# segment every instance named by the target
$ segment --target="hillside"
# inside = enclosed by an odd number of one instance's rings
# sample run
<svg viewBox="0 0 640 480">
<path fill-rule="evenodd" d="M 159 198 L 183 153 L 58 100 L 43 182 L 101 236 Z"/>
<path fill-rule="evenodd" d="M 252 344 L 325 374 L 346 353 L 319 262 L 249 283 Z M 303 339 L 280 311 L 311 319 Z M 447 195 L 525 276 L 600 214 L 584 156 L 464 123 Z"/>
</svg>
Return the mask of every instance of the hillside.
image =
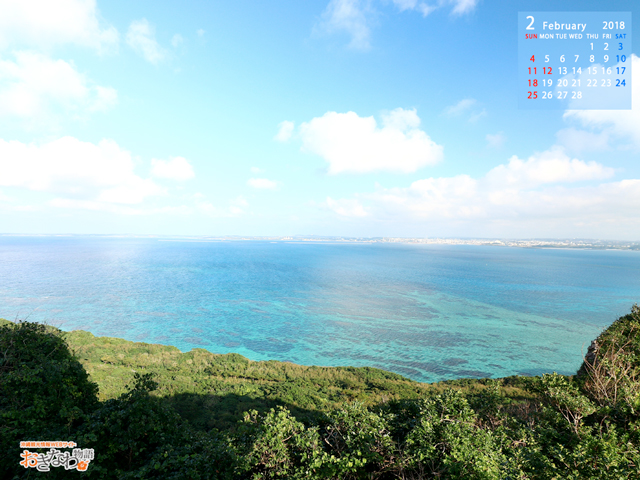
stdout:
<svg viewBox="0 0 640 480">
<path fill-rule="evenodd" d="M 617 320 L 594 341 L 585 362 L 575 377 L 556 375 L 456 381 L 425 385 L 376 368 L 310 367 L 274 361 L 254 362 L 236 354 L 218 355 L 199 349 L 184 353 L 175 348 L 96 336 L 84 331 L 65 332 L 31 323 L 0 321 L 0 403 L 2 446 L 16 462 L 1 464 L 19 476 L 29 473 L 19 466 L 17 442 L 33 437 L 68 438 L 97 452 L 86 474 L 94 478 L 533 478 L 639 478 L 640 454 L 640 309 L 635 305 L 631 313 Z"/>
<path fill-rule="evenodd" d="M 99 388 L 99 400 L 115 399 L 127 391 L 126 386 L 132 383 L 135 373 L 152 373 L 159 386 L 152 395 L 166 398 L 175 409 L 194 426 L 201 429 L 213 427 L 230 429 L 247 410 L 265 411 L 277 405 L 287 406 L 300 419 L 309 420 L 315 412 L 327 412 L 347 402 L 358 401 L 367 406 L 383 403 L 390 400 L 415 399 L 450 388 L 462 389 L 469 392 L 480 391 L 486 388 L 487 380 L 468 379 L 430 384 L 416 382 L 394 373 L 367 367 L 326 367 L 302 366 L 287 362 L 271 361 L 253 362 L 238 354 L 214 354 L 203 349 L 194 349 L 183 354 L 176 347 L 135 342 L 109 337 L 97 337 L 86 331 L 63 332 L 53 327 L 47 328 L 64 338 L 70 349 Z M 527 380 L 516 377 L 500 380 L 504 387 L 504 395 L 514 398 L 531 396 L 522 388 Z M 0 319 L 0 324 L 11 324 L 6 320 Z"/>
</svg>

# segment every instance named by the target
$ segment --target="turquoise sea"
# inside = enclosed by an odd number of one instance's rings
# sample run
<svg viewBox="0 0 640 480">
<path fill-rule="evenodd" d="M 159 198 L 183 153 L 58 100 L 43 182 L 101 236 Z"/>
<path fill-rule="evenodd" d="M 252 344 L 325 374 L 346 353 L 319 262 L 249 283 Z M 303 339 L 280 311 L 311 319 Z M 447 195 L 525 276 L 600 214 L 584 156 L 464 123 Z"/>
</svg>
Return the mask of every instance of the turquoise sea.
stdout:
<svg viewBox="0 0 640 480">
<path fill-rule="evenodd" d="M 612 321 L 629 312 L 633 302 L 640 303 L 640 251 L 533 249 L 485 246 L 237 241 L 222 242 L 93 237 L 22 237 L 0 236 L 0 317 L 48 322 L 65 330 L 84 329 L 98 335 L 115 336 L 131 340 L 174 345 L 184 351 L 201 347 L 216 353 L 236 352 L 254 360 L 272 359 L 310 365 L 375 366 L 426 382 L 465 377 L 496 377 L 518 374 L 531 375 L 554 371 L 566 374 L 575 372 L 591 340 Z"/>
</svg>

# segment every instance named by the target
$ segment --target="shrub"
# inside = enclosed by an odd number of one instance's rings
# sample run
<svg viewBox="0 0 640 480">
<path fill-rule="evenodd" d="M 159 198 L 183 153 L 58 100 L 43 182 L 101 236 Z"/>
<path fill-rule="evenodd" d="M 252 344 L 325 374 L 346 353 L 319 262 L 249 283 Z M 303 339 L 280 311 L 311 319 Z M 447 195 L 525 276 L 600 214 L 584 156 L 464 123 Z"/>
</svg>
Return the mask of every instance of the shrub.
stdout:
<svg viewBox="0 0 640 480">
<path fill-rule="evenodd" d="M 308 429 L 294 418 L 287 409 L 280 407 L 261 416 L 256 410 L 246 413 L 243 423 L 236 436 L 236 446 L 240 462 L 238 468 L 241 478 L 263 479 L 272 478 L 300 479 L 315 478 L 320 465 L 321 449 L 317 428 Z"/>
<path fill-rule="evenodd" d="M 91 466 L 91 477 L 112 478 L 128 471 L 135 471 L 148 463 L 157 449 L 166 448 L 172 445 L 179 445 L 182 439 L 181 433 L 181 420 L 177 413 L 164 405 L 159 399 L 149 395 L 157 386 L 150 373 L 143 375 L 136 373 L 134 377 L 134 384 L 128 387 L 128 391 L 118 398 L 103 402 L 85 423 L 78 437 L 78 443 L 85 448 L 94 448 L 96 454 Z"/>
<path fill-rule="evenodd" d="M 492 479 L 501 478 L 501 467 L 505 462 L 504 456 L 491 431 L 478 428 L 476 416 L 463 394 L 455 390 L 446 390 L 435 398 L 424 403 L 415 427 L 407 436 L 405 450 L 408 459 L 407 469 L 417 474 L 435 477 L 477 479 Z"/>
<path fill-rule="evenodd" d="M 361 403 L 355 402 L 346 405 L 342 408 L 329 413 L 324 423 L 323 434 L 324 441 L 328 448 L 323 457 L 323 465 L 326 478 L 344 479 L 349 478 L 377 478 L 385 472 L 396 469 L 398 457 L 396 446 L 391 434 L 388 418 L 383 414 L 372 412 Z"/>
<path fill-rule="evenodd" d="M 620 423 L 630 422 L 640 417 L 640 307 L 634 305 L 630 314 L 620 318 L 602 333 L 593 343 L 578 373 L 582 382 L 583 390 L 598 406 L 602 407 L 602 414 L 606 416 L 611 415 Z"/>
<path fill-rule="evenodd" d="M 83 367 L 70 352 L 59 330 L 29 322 L 21 322 L 14 324 L 0 324 L 0 450 L 0 471 L 17 471 L 20 453 L 19 442 L 30 440 L 56 440 L 69 436 L 85 417 L 98 406 L 97 398 L 98 386 L 90 381 Z"/>
</svg>

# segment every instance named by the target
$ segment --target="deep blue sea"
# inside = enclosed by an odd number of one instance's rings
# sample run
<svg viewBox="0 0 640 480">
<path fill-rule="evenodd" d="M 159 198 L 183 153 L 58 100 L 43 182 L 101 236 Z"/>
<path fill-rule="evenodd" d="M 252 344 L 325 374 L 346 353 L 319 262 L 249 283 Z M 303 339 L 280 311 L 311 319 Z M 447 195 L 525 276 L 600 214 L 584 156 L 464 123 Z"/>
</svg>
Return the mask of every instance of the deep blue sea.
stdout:
<svg viewBox="0 0 640 480">
<path fill-rule="evenodd" d="M 253 360 L 274 359 L 308 365 L 339 366 L 375 366 L 426 382 L 465 377 L 500 377 L 514 374 L 535 375 L 546 372 L 575 373 L 591 340 L 618 317 L 629 312 L 633 302 L 640 303 L 640 252 L 439 245 L 315 243 L 241 241 L 217 242 L 95 237 L 4 237 L 0 237 L 0 317 L 48 322 L 65 330 L 84 329 L 98 335 L 177 346 L 182 351 L 200 347 L 216 353 L 237 352 Z"/>
</svg>

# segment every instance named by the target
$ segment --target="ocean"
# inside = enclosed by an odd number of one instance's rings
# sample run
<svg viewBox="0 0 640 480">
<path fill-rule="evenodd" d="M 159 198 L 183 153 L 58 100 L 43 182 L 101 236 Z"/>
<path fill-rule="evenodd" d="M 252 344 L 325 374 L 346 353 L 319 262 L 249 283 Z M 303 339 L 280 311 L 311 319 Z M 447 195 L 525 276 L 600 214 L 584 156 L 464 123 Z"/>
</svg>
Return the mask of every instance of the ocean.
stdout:
<svg viewBox="0 0 640 480">
<path fill-rule="evenodd" d="M 215 353 L 237 352 L 253 360 L 281 360 L 305 365 L 378 367 L 425 383 L 465 377 L 501 377 L 511 375 L 537 375 L 548 372 L 574 374 L 592 339 L 640 300 L 640 251 L 535 249 L 496 246 L 242 241 L 182 241 L 174 239 L 90 237 L 36 237 L 4 236 L 0 238 L 0 317 L 45 322 L 65 330 L 84 329 L 96 335 L 177 346 L 182 352 L 201 347 Z"/>
</svg>

